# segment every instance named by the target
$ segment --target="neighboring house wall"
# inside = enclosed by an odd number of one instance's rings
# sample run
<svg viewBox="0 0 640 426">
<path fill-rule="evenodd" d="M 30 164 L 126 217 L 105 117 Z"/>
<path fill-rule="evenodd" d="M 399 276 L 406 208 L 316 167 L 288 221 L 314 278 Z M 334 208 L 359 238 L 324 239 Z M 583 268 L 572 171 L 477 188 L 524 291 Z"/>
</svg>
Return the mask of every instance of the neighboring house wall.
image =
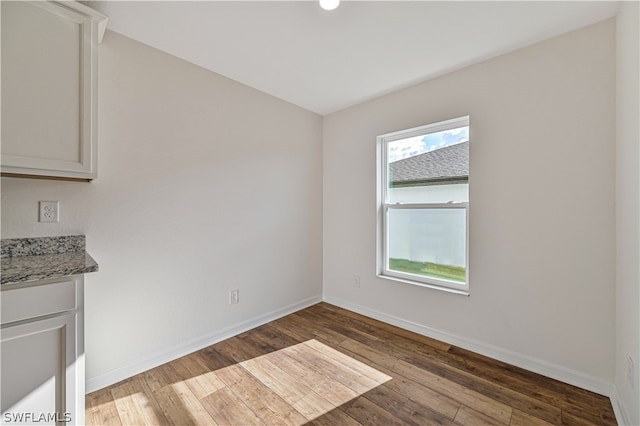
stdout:
<svg viewBox="0 0 640 426">
<path fill-rule="evenodd" d="M 392 231 L 389 240 L 389 258 L 404 259 L 421 262 L 431 262 L 448 265 L 466 266 L 465 243 L 466 237 L 463 212 L 450 210 L 437 212 L 422 210 L 418 211 L 395 210 L 389 220 L 389 226 Z M 390 202 L 399 201 L 405 203 L 446 203 L 452 201 L 468 201 L 468 184 L 453 184 L 451 185 L 437 185 L 389 188 L 389 194 Z"/>
<path fill-rule="evenodd" d="M 464 210 L 391 210 L 389 221 L 390 232 L 389 241 L 389 259 L 404 259 L 419 262 L 428 262 L 452 266 L 465 266 L 465 243 L 466 237 L 464 224 L 465 220 Z"/>
<path fill-rule="evenodd" d="M 464 344 L 487 353 L 601 392 L 608 392 L 614 376 L 615 344 L 615 161 L 615 21 L 611 19 L 492 59 L 326 116 L 323 125 L 324 199 L 324 299 L 423 332 Z M 466 115 L 470 115 L 470 297 L 376 277 L 376 136 Z M 355 276 L 360 276 L 360 286 L 351 285 Z"/>
<path fill-rule="evenodd" d="M 461 183 L 462 184 L 439 185 L 417 186 L 401 187 L 391 188 L 388 194 L 390 203 L 398 202 L 409 203 L 446 203 L 451 201 L 458 202 L 466 202 L 469 198 L 469 184 Z"/>
</svg>

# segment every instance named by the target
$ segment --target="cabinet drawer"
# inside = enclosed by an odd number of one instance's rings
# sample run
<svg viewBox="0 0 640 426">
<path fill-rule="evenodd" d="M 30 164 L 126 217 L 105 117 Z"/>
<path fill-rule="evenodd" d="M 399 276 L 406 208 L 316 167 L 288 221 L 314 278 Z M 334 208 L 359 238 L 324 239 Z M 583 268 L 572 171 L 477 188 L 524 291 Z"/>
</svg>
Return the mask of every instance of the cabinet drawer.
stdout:
<svg viewBox="0 0 640 426">
<path fill-rule="evenodd" d="M 62 280 L 43 283 L 40 285 L 3 290 L 0 295 L 1 311 L 1 324 L 77 309 L 77 299 L 76 295 L 78 278 L 68 278 Z"/>
</svg>

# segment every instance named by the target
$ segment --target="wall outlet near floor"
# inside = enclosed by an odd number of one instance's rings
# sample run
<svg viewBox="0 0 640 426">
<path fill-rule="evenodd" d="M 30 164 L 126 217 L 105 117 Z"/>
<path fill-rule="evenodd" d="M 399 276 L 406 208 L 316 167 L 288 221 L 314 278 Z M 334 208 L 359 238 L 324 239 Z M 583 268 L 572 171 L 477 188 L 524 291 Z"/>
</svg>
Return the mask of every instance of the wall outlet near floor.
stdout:
<svg viewBox="0 0 640 426">
<path fill-rule="evenodd" d="M 635 371 L 634 364 L 633 360 L 631 356 L 629 356 L 627 362 L 628 372 L 627 370 L 628 376 L 628 380 L 630 385 L 633 390 L 634 387 L 634 381 Z"/>
<path fill-rule="evenodd" d="M 59 222 L 59 201 L 39 201 L 39 222 L 46 223 Z"/>
<path fill-rule="evenodd" d="M 360 276 L 356 275 L 354 275 L 353 286 L 357 288 L 360 288 L 361 284 Z"/>
<path fill-rule="evenodd" d="M 239 289 L 236 289 L 234 290 L 229 291 L 229 305 L 239 304 Z"/>
</svg>

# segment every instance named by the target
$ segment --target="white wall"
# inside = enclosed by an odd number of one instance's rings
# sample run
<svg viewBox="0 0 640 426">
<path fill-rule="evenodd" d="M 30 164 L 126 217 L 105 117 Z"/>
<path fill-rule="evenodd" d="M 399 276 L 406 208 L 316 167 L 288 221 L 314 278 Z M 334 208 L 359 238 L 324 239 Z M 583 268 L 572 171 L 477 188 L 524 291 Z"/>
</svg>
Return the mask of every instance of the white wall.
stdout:
<svg viewBox="0 0 640 426">
<path fill-rule="evenodd" d="M 640 45 L 639 18 L 640 10 L 638 2 L 621 2 L 617 20 L 617 76 L 616 191 L 616 250 L 617 254 L 616 283 L 616 357 L 615 384 L 627 415 L 629 424 L 640 425 L 640 249 L 640 207 L 640 129 L 640 109 L 639 104 L 640 90 L 639 79 L 640 74 L 639 59 Z M 633 375 L 633 388 L 628 378 L 628 357 L 633 359 L 635 371 Z"/>
<path fill-rule="evenodd" d="M 616 382 L 634 422 L 638 423 L 638 390 L 625 389 L 627 353 L 635 354 L 638 372 L 638 329 L 637 240 L 623 238 L 639 227 L 615 212 L 615 202 L 632 204 L 639 185 L 624 187 L 638 172 L 638 161 L 623 154 L 637 152 L 637 100 L 619 95 L 617 107 L 628 117 L 618 121 L 618 180 L 615 184 L 614 25 L 610 20 L 488 61 L 326 117 L 323 125 L 320 117 L 110 32 L 100 48 L 100 178 L 92 184 L 2 178 L 2 238 L 87 233 L 89 250 L 100 263 L 101 271 L 87 276 L 87 371 L 89 380 L 143 361 L 157 354 L 311 299 L 320 293 L 322 279 L 326 299 L 393 318 L 469 342 L 558 368 L 597 384 Z M 471 115 L 471 297 L 465 297 L 375 278 L 375 136 L 467 114 Z M 634 6 L 625 6 L 618 61 L 638 61 L 633 49 Z M 61 200 L 61 223 L 37 224 L 37 200 Z M 632 71 L 618 74 L 618 95 L 634 84 Z M 226 304 L 227 289 L 240 288 L 241 303 L 231 308 Z M 361 288 L 352 287 L 354 274 L 361 276 Z M 623 251 L 616 269 L 615 248 Z"/>
<path fill-rule="evenodd" d="M 418 329 L 456 342 L 479 343 L 474 347 L 521 364 L 529 360 L 533 369 L 560 372 L 567 380 L 604 392 L 614 378 L 615 330 L 615 21 L 608 20 L 324 117 L 323 134 L 324 189 L 323 292 L 328 301 Z M 465 115 L 470 115 L 470 297 L 376 278 L 376 136 Z M 354 276 L 361 276 L 361 287 L 353 286 Z"/>
<path fill-rule="evenodd" d="M 108 31 L 99 53 L 99 178 L 91 184 L 2 178 L 2 238 L 86 233 L 88 250 L 100 264 L 100 271 L 86 277 L 86 360 L 88 381 L 112 372 L 131 373 L 126 366 L 139 365 L 175 349 L 297 304 L 316 300 L 321 294 L 322 171 L 321 117 L 114 33 Z M 37 224 L 37 200 L 60 200 L 61 222 L 57 224 Z M 227 304 L 229 289 L 240 289 L 240 303 L 232 307 Z"/>
</svg>

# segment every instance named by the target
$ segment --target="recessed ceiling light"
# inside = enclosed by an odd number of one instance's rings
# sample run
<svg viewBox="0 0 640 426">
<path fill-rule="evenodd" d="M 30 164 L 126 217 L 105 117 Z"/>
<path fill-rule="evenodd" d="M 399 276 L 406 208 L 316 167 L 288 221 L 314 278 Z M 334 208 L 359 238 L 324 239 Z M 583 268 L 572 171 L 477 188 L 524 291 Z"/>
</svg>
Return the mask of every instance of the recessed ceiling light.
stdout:
<svg viewBox="0 0 640 426">
<path fill-rule="evenodd" d="M 336 9 L 339 5 L 340 4 L 340 0 L 319 0 L 320 6 L 325 10 L 332 10 Z"/>
</svg>

